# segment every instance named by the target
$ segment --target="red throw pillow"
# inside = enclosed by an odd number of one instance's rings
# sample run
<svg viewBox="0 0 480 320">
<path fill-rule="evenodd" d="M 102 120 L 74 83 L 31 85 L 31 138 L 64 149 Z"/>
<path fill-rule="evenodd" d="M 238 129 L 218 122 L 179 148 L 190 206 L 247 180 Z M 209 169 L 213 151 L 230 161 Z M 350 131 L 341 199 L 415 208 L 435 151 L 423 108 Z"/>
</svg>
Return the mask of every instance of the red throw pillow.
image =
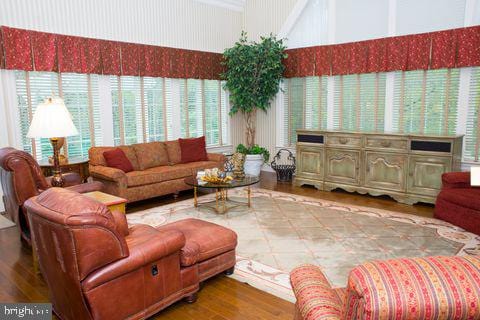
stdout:
<svg viewBox="0 0 480 320">
<path fill-rule="evenodd" d="M 206 148 L 205 137 L 201 136 L 203 137 L 186 139 L 179 138 L 179 142 L 181 151 L 181 162 L 184 163 L 199 161 L 204 161 L 208 160 Z"/>
<path fill-rule="evenodd" d="M 119 148 L 116 148 L 111 150 L 103 152 L 104 157 L 108 167 L 116 168 L 121 170 L 125 172 L 125 173 L 133 171 L 134 169 L 131 163 L 123 151 Z"/>
</svg>

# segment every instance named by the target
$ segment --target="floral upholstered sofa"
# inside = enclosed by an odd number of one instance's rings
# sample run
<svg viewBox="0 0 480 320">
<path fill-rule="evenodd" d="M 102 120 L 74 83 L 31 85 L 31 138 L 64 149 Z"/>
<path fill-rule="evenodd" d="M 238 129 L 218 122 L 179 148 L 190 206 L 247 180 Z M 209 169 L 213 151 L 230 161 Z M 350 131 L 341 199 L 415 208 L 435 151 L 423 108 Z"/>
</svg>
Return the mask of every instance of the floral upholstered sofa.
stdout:
<svg viewBox="0 0 480 320">
<path fill-rule="evenodd" d="M 409 258 L 367 262 L 353 269 L 349 275 L 347 288 L 333 289 L 319 268 L 312 265 L 305 265 L 295 268 L 289 276 L 297 300 L 296 305 L 296 320 L 372 319 L 383 319 L 387 320 L 402 319 L 414 320 L 437 319 L 480 319 L 480 256 L 456 257 L 439 257 Z"/>
<path fill-rule="evenodd" d="M 116 147 L 93 147 L 89 149 L 89 168 L 91 177 L 97 181 L 101 181 L 104 185 L 104 192 L 124 198 L 132 202 L 168 194 L 176 194 L 180 191 L 192 188 L 184 183 L 185 178 L 193 175 L 199 170 L 218 167 L 223 168 L 225 157 L 221 154 L 205 153 L 206 157 L 203 161 L 186 162 L 182 160 L 181 147 L 178 139 L 173 141 L 143 143 Z M 133 171 L 127 172 L 107 166 L 107 162 L 103 153 L 117 148 L 121 149 L 133 167 Z"/>
</svg>

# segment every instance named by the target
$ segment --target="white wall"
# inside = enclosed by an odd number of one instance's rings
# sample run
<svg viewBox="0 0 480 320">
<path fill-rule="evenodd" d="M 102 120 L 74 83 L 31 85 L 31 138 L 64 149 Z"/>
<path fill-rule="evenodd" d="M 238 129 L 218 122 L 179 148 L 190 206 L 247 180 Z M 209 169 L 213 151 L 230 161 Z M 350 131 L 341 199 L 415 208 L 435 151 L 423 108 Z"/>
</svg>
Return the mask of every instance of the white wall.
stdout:
<svg viewBox="0 0 480 320">
<path fill-rule="evenodd" d="M 49 0 L 0 0 L 0 25 L 38 30 L 48 32 L 122 41 L 159 45 L 181 48 L 220 52 L 233 44 L 240 34 L 242 23 L 242 12 L 234 11 L 189 0 Z"/>
</svg>

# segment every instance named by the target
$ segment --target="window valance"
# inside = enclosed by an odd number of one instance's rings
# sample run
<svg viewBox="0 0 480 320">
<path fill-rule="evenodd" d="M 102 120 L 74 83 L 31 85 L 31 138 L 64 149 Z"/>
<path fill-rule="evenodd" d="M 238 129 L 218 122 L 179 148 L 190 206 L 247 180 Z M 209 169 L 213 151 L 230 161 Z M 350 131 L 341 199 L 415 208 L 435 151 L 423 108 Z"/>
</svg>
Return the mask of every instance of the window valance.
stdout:
<svg viewBox="0 0 480 320">
<path fill-rule="evenodd" d="M 469 27 L 428 33 L 391 37 L 351 43 L 310 47 L 285 50 L 289 57 L 284 60 L 285 69 L 284 76 L 288 78 L 293 77 L 356 74 L 376 72 L 419 70 L 480 66 L 480 26 Z"/>
<path fill-rule="evenodd" d="M 220 53 L 216 53 L 122 42 L 96 39 L 34 31 L 0 26 L 0 68 L 30 71 L 42 71 L 86 73 L 113 75 L 147 76 L 156 77 L 207 79 L 219 79 L 223 67 L 221 63 L 224 56 Z"/>
</svg>

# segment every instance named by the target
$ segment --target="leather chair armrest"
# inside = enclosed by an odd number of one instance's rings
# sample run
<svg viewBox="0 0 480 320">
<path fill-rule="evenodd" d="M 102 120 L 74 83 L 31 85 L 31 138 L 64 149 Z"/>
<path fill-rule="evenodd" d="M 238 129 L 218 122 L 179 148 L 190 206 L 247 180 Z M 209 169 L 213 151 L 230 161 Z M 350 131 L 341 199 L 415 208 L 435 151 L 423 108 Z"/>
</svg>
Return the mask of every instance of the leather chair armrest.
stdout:
<svg viewBox="0 0 480 320">
<path fill-rule="evenodd" d="M 104 186 L 101 182 L 97 181 L 92 181 L 94 182 L 90 182 L 76 185 L 65 188 L 79 193 L 84 193 L 96 191 L 102 191 L 104 187 Z"/>
<path fill-rule="evenodd" d="M 343 307 L 343 302 L 335 290 L 331 288 L 330 284 L 318 266 L 310 265 L 302 265 L 292 270 L 290 274 L 290 281 L 297 301 L 296 304 L 297 311 L 303 320 L 341 319 Z"/>
<path fill-rule="evenodd" d="M 101 179 L 110 181 L 119 182 L 126 179 L 126 174 L 122 170 L 115 168 L 108 167 L 102 166 L 90 166 L 90 175 L 93 177 Z"/>
<path fill-rule="evenodd" d="M 470 188 L 472 187 L 470 183 L 470 172 L 447 172 L 449 173 L 444 173 L 442 176 L 442 184 L 443 188 L 449 189 L 456 188 Z"/>
<path fill-rule="evenodd" d="M 223 154 L 213 153 L 208 153 L 207 156 L 208 156 L 208 160 L 211 161 L 220 162 L 224 163 L 226 159 L 226 158 Z"/>
<path fill-rule="evenodd" d="M 83 290 L 88 291 L 93 289 L 98 286 L 138 269 L 180 250 L 185 244 L 185 236 L 180 231 L 174 230 L 161 232 L 150 226 L 146 225 L 136 225 L 130 229 L 129 235 L 125 237 L 128 247 L 130 253 L 128 257 L 116 261 L 108 265 L 93 272 L 82 282 Z"/>
</svg>

